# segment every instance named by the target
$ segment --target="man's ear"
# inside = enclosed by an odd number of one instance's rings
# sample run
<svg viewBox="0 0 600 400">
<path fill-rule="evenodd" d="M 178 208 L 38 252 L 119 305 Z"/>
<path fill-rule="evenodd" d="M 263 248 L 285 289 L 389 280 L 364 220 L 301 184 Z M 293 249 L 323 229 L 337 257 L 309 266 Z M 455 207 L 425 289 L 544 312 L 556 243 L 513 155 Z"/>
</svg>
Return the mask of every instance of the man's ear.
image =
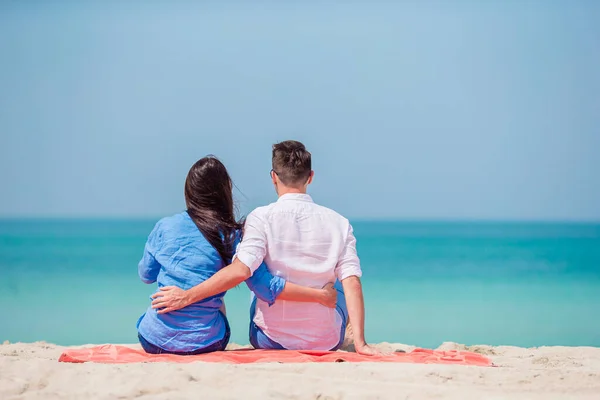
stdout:
<svg viewBox="0 0 600 400">
<path fill-rule="evenodd" d="M 314 175 L 314 171 L 311 170 L 309 177 L 306 184 L 307 186 L 312 183 Z"/>
<path fill-rule="evenodd" d="M 277 175 L 274 171 L 271 171 L 270 175 L 271 173 L 272 183 L 275 185 L 277 185 L 277 179 L 278 179 Z"/>
</svg>

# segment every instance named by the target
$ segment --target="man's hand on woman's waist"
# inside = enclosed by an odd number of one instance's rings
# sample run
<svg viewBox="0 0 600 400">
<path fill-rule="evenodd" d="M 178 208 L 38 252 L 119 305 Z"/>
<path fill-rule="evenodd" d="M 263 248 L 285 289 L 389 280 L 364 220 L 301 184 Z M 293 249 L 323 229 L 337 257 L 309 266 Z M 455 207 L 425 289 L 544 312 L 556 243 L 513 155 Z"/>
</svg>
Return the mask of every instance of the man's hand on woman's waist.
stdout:
<svg viewBox="0 0 600 400">
<path fill-rule="evenodd" d="M 189 293 L 182 289 L 175 286 L 168 286 L 164 287 L 161 287 L 158 292 L 152 295 L 152 309 L 158 309 L 157 314 L 163 314 L 178 310 L 192 304 Z"/>
</svg>

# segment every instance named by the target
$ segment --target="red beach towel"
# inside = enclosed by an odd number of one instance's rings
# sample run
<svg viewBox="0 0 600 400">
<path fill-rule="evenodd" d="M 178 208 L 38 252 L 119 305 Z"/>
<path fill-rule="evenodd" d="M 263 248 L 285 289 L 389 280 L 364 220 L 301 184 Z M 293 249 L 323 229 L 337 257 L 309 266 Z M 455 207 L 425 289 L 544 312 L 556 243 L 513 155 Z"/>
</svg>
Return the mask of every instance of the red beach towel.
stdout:
<svg viewBox="0 0 600 400">
<path fill-rule="evenodd" d="M 424 349 L 416 349 L 407 353 L 395 353 L 391 355 L 379 356 L 365 356 L 348 352 L 273 350 L 255 350 L 249 349 L 217 352 L 190 356 L 182 356 L 167 354 L 155 355 L 124 346 L 114 345 L 103 345 L 89 348 L 67 350 L 59 357 L 59 362 L 78 363 L 90 362 L 114 364 L 148 362 L 171 362 L 175 363 L 206 362 L 214 362 L 238 364 L 275 362 L 280 363 L 335 362 L 386 362 L 432 364 L 450 364 L 480 366 L 493 366 L 491 360 L 477 353 L 458 351 L 440 351 Z"/>
</svg>

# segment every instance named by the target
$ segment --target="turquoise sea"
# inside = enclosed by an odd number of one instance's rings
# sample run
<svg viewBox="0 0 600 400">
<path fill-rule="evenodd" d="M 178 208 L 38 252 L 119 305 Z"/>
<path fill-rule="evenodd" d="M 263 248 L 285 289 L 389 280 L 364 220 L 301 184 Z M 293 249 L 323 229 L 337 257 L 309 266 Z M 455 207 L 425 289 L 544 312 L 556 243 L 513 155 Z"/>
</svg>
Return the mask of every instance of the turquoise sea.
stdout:
<svg viewBox="0 0 600 400">
<path fill-rule="evenodd" d="M 549 345 L 585 345 L 600 346 L 600 224 L 511 223 L 353 222 L 364 273 L 363 279 L 367 312 L 367 339 L 374 342 L 392 341 L 434 348 L 445 341 L 476 344 L 532 346 Z M 0 220 L 0 341 L 46 341 L 66 345 L 90 343 L 136 343 L 135 323 L 147 306 L 154 287 L 142 284 L 137 277 L 137 265 L 147 236 L 155 220 Z M 247 343 L 249 292 L 244 286 L 230 291 L 226 297 L 234 342 Z"/>
</svg>

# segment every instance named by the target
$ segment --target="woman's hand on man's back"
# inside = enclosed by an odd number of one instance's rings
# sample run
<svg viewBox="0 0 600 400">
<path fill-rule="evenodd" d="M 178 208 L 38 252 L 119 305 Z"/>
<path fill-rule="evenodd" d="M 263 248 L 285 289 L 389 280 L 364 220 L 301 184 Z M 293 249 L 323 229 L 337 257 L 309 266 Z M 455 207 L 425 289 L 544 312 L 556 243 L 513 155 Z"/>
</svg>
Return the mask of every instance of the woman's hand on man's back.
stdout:
<svg viewBox="0 0 600 400">
<path fill-rule="evenodd" d="M 327 283 L 322 289 L 322 299 L 319 303 L 329 308 L 335 308 L 337 303 L 337 296 L 338 292 L 335 288 L 333 283 Z"/>
</svg>

